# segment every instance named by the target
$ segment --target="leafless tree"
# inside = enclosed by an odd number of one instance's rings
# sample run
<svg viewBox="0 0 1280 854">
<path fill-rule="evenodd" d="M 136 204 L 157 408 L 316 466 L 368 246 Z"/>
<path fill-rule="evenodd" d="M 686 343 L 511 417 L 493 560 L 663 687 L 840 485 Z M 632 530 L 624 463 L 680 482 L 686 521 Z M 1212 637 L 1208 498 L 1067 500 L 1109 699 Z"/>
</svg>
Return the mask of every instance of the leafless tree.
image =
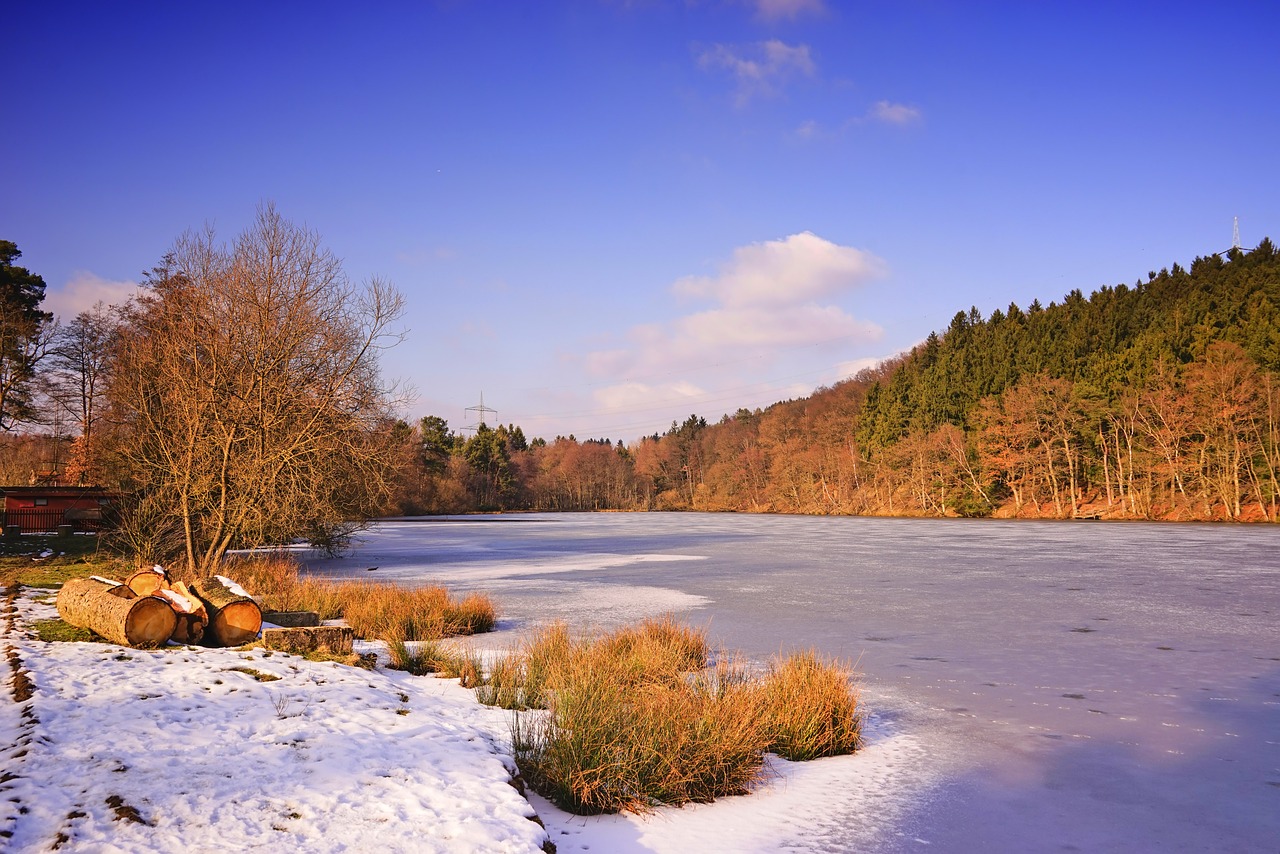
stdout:
<svg viewBox="0 0 1280 854">
<path fill-rule="evenodd" d="M 108 390 L 118 463 L 136 499 L 124 529 L 135 549 L 162 558 L 183 558 L 192 570 L 205 570 L 228 549 L 305 537 L 326 545 L 379 504 L 386 494 L 391 458 L 392 390 L 380 380 L 379 352 L 403 338 L 391 328 L 402 313 L 403 298 L 390 284 L 377 279 L 355 287 L 315 233 L 290 223 L 269 204 L 260 209 L 254 224 L 231 245 L 216 243 L 212 230 L 184 235 L 148 278 L 147 291 L 123 310 Z"/>
</svg>

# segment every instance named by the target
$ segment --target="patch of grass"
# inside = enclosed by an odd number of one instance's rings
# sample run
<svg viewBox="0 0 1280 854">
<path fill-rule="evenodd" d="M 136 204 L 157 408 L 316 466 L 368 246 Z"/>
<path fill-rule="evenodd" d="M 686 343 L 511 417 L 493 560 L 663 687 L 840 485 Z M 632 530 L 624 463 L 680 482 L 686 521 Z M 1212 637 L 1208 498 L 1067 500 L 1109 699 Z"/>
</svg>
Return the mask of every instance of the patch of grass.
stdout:
<svg viewBox="0 0 1280 854">
<path fill-rule="evenodd" d="M 764 674 L 753 670 L 736 655 L 721 653 L 709 667 L 706 633 L 664 616 L 593 639 L 574 640 L 559 622 L 538 631 L 513 652 L 495 662 L 477 695 L 479 701 L 516 710 L 511 725 L 514 755 L 523 775 L 536 790 L 569 811 L 586 814 L 621 811 L 646 812 L 661 804 L 680 805 L 748 791 L 765 773 L 764 754 L 770 750 L 795 761 L 851 752 L 860 745 L 861 718 L 850 666 L 810 651 L 776 659 Z"/>
<path fill-rule="evenodd" d="M 533 631 L 532 635 L 521 643 L 518 649 L 495 661 L 486 678 L 477 687 L 477 698 L 481 703 L 515 710 L 547 708 L 548 683 L 555 668 L 574 654 L 576 646 L 571 640 L 567 626 L 562 622 L 558 621 Z"/>
<path fill-rule="evenodd" d="M 271 682 L 280 680 L 281 677 L 246 666 L 237 666 L 226 669 L 233 671 L 243 673 L 250 676 L 257 682 Z"/>
<path fill-rule="evenodd" d="M 626 629 L 600 639 L 571 644 L 566 655 L 551 664 L 545 685 L 546 713 L 516 713 L 511 727 L 516 761 L 531 786 L 564 808 L 582 814 L 623 811 L 646 813 L 658 805 L 710 801 L 716 797 L 747 792 L 764 774 L 763 758 L 771 736 L 760 714 L 760 694 L 741 665 L 731 658 L 691 676 L 680 669 L 689 660 L 686 633 L 665 636 L 670 645 L 663 645 L 661 635 L 643 630 Z"/>
<path fill-rule="evenodd" d="M 825 658 L 811 650 L 775 660 L 761 686 L 763 701 L 762 714 L 770 732 L 770 750 L 787 759 L 800 761 L 854 752 L 861 744 L 861 719 L 858 693 L 852 682 L 852 668 L 845 663 Z"/>
<path fill-rule="evenodd" d="M 36 621 L 32 626 L 39 640 L 47 642 L 90 642 L 107 643 L 109 642 L 87 629 L 73 626 L 60 619 Z"/>
<path fill-rule="evenodd" d="M 130 565 L 116 556 L 97 549 L 96 537 L 80 536 L 64 539 L 26 534 L 17 545 L 10 541 L 0 540 L 0 572 L 27 587 L 57 588 L 68 579 L 93 575 L 120 577 L 131 573 Z M 50 557 L 39 557 L 45 550 L 54 552 Z"/>
<path fill-rule="evenodd" d="M 388 646 L 391 668 L 417 675 L 435 674 L 447 678 L 458 678 L 463 687 L 471 688 L 481 684 L 482 668 L 479 658 L 470 652 L 454 650 L 436 641 L 424 641 L 408 642 L 395 637 L 384 638 Z M 408 700 L 407 695 L 401 695 L 404 702 Z"/>
<path fill-rule="evenodd" d="M 299 577 L 299 565 L 287 555 L 254 555 L 234 558 L 224 568 L 222 574 L 232 577 L 255 596 L 266 610 L 313 610 L 324 620 L 343 618 L 361 638 L 398 638 L 408 641 L 423 641 L 490 631 L 496 623 L 496 611 L 488 595 L 473 593 L 459 600 L 453 599 L 445 588 L 438 586 L 406 588 L 387 583 L 337 582 Z"/>
</svg>

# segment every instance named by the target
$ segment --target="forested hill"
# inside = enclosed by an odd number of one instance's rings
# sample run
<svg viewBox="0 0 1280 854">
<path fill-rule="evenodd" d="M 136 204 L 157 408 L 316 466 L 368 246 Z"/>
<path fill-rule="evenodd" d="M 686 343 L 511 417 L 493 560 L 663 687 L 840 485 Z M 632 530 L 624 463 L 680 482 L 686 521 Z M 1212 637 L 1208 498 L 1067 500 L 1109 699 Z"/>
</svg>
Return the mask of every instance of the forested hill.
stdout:
<svg viewBox="0 0 1280 854">
<path fill-rule="evenodd" d="M 806 398 L 734 415 L 712 425 L 695 415 L 627 448 L 604 441 L 578 442 L 573 437 L 527 443 L 517 426 L 480 431 L 468 440 L 449 433 L 439 418 L 408 428 L 418 460 L 398 505 L 405 512 L 493 509 L 676 509 L 841 514 L 1276 520 L 1280 494 L 1280 257 L 1269 239 L 1255 249 L 1197 258 L 1188 271 L 1176 264 L 1133 285 L 1104 286 L 1086 297 L 1079 289 L 1048 305 L 1010 306 L 985 317 L 976 308 L 956 314 L 949 327 L 908 352 Z"/>
<path fill-rule="evenodd" d="M 968 427 L 977 404 L 984 397 L 1000 394 L 1026 376 L 1043 375 L 1081 384 L 1081 393 L 1113 401 L 1147 384 L 1160 361 L 1182 365 L 1204 356 L 1210 343 L 1225 341 L 1239 345 L 1256 364 L 1274 373 L 1280 368 L 1280 259 L 1270 240 L 1264 240 L 1255 250 L 1196 258 L 1189 272 L 1175 264 L 1132 286 L 1102 287 L 1086 299 L 1078 289 L 1044 309 L 1035 301 L 1025 311 L 1014 304 L 984 319 L 976 308 L 957 313 L 943 335 L 932 334 L 903 361 L 886 384 L 876 384 L 869 393 L 858 435 L 870 445 L 884 445 L 905 436 L 911 429 L 929 429 L 948 423 Z"/>
</svg>

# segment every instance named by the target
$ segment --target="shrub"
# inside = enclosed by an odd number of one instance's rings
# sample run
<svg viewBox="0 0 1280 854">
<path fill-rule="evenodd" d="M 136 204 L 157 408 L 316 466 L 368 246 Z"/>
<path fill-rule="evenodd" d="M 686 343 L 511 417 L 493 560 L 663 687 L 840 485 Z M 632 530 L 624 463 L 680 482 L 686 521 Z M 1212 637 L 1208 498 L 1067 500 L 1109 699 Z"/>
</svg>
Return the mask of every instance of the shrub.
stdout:
<svg viewBox="0 0 1280 854">
<path fill-rule="evenodd" d="M 762 687 L 763 715 L 770 732 L 770 750 L 787 759 L 800 761 L 854 752 L 861 744 L 861 721 L 858 692 L 851 682 L 852 670 L 847 664 L 820 656 L 816 651 L 810 650 L 774 660 Z"/>
<path fill-rule="evenodd" d="M 646 812 L 658 805 L 709 801 L 719 796 L 747 792 L 765 772 L 764 755 L 769 750 L 794 761 L 851 752 L 861 744 L 858 698 L 848 665 L 808 652 L 774 660 L 762 678 L 735 655 L 723 654 L 708 668 L 706 634 L 665 617 L 618 630 L 594 640 L 573 640 L 562 622 L 541 629 L 518 649 L 496 661 L 476 697 L 483 702 L 517 710 L 511 724 L 513 751 L 523 774 L 535 789 L 567 810 L 585 814 L 620 811 Z"/>
<path fill-rule="evenodd" d="M 771 737 L 761 712 L 761 694 L 741 663 L 728 657 L 708 670 L 705 633 L 665 617 L 624 628 L 594 640 L 573 641 L 561 622 L 541 629 L 517 651 L 497 661 L 478 697 L 483 701 L 509 708 L 546 710 L 515 714 L 512 723 L 513 748 L 518 766 L 534 788 L 569 811 L 587 814 L 618 811 L 647 812 L 657 805 L 710 801 L 715 797 L 746 792 L 763 774 L 763 758 Z"/>
<path fill-rule="evenodd" d="M 554 670 L 575 654 L 576 644 L 571 640 L 566 624 L 558 621 L 535 630 L 532 636 L 521 643 L 518 649 L 495 660 L 491 667 L 487 678 L 477 691 L 477 700 L 484 704 L 517 710 L 546 708 L 548 683 Z"/>
</svg>

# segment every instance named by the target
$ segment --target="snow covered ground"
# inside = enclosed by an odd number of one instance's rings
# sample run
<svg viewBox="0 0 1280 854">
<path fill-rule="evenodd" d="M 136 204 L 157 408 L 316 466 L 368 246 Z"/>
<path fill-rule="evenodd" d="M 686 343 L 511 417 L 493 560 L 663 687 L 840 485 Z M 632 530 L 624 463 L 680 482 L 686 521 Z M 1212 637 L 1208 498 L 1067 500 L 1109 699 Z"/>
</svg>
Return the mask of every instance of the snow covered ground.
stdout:
<svg viewBox="0 0 1280 854">
<path fill-rule="evenodd" d="M 869 746 L 856 756 L 802 764 L 773 761 L 768 779 L 755 794 L 648 816 L 575 817 L 534 796 L 527 801 L 512 784 L 507 712 L 481 706 L 456 682 L 380 669 L 371 671 L 261 650 L 245 651 L 189 648 L 143 651 L 96 643 L 45 643 L 29 637 L 25 625 L 57 616 L 46 591 L 24 591 L 16 622 L 5 638 L 34 685 L 33 697 L 19 705 L 7 693 L 0 705 L 0 742 L 13 745 L 0 753 L 5 781 L 0 786 L 0 847 L 7 851 L 155 852 L 217 850 L 445 852 L 537 852 L 550 837 L 560 852 L 811 850 L 835 815 L 857 801 L 867 819 L 862 829 L 842 821 L 839 831 L 873 844 L 887 810 L 906 808 L 905 781 L 919 783 L 922 745 L 875 718 L 868 723 Z"/>
</svg>

